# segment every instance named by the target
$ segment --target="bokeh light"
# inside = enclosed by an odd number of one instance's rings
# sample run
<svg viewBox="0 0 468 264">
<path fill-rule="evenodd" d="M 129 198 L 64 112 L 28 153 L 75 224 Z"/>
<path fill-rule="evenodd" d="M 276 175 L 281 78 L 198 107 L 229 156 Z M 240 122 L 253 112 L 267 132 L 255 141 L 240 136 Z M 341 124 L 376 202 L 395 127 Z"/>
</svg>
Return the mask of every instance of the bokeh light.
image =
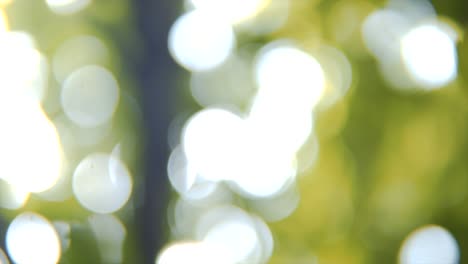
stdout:
<svg viewBox="0 0 468 264">
<path fill-rule="evenodd" d="M 188 70 L 195 71 L 200 71 L 209 70 L 219 65 L 226 60 L 231 53 L 235 45 L 235 38 L 232 27 L 227 23 L 218 20 L 211 14 L 199 10 L 195 10 L 185 14 L 178 19 L 173 25 L 169 34 L 168 44 L 170 53 L 177 62 Z"/>
<path fill-rule="evenodd" d="M 15 263 L 33 264 L 34 263 L 41 264 L 58 263 L 61 255 L 61 251 L 60 240 L 56 231 L 52 224 L 44 217 L 35 213 L 26 212 L 17 216 L 9 225 L 6 236 L 6 245 L 9 255 Z"/>
<path fill-rule="evenodd" d="M 456 240 L 448 231 L 441 227 L 437 226 L 426 226 L 418 229 L 409 235 L 401 247 L 399 259 L 401 264 L 432 263 L 441 263 L 454 264 L 459 263 L 459 249 Z"/>
<path fill-rule="evenodd" d="M 264 48 L 260 53 L 256 65 L 256 79 L 259 86 L 259 96 L 267 97 L 267 100 L 275 100 L 275 103 L 287 106 L 284 108 L 304 108 L 310 110 L 317 104 L 321 97 L 323 92 L 325 80 L 324 73 L 318 61 L 310 55 L 291 45 L 284 45 L 280 42 L 272 43 Z"/>
<path fill-rule="evenodd" d="M 8 18 L 4 10 L 2 9 L 0 9 L 0 32 L 5 32 L 9 30 L 9 25 Z"/>
<path fill-rule="evenodd" d="M 129 171 L 134 169 L 141 147 L 138 135 L 140 110 L 137 100 L 135 81 L 122 62 L 128 63 L 122 54 L 115 35 L 109 34 L 112 28 L 119 25 L 115 32 L 127 37 L 130 31 L 126 0 L 109 4 L 104 1 L 78 0 L 43 0 L 39 1 L 17 0 L 0 0 L 0 232 L 3 243 L 0 252 L 0 263 L 44 264 L 61 263 L 139 263 L 140 249 L 136 249 L 135 227 L 127 232 L 125 225 L 134 220 L 136 210 L 131 206 L 119 212 L 122 222 L 115 216 L 105 216 L 87 217 L 93 213 L 105 213 L 120 210 L 130 199 L 134 177 Z M 93 157 L 97 153 L 104 153 L 104 162 L 86 161 L 86 157 Z M 85 169 L 76 169 L 83 159 Z M 135 51 L 132 44 L 128 46 L 129 54 Z M 139 39 L 136 34 L 130 39 Z M 97 168 L 88 168 L 89 163 Z M 125 249 L 134 254 L 129 256 Z"/>
<path fill-rule="evenodd" d="M 78 125 L 84 127 L 92 127 L 100 125 L 110 120 L 116 110 L 119 100 L 120 93 L 118 84 L 112 73 L 100 66 L 91 65 L 77 69 L 64 81 L 61 93 L 61 104 L 64 111 L 68 118 Z"/>
<path fill-rule="evenodd" d="M 202 214 L 196 224 L 196 238 L 200 239 L 204 242 L 211 245 L 215 245 L 224 258 L 222 263 L 263 263 L 267 261 L 272 248 L 272 241 L 269 235 L 268 227 L 258 218 L 252 216 L 241 209 L 230 205 L 216 206 Z"/>
<path fill-rule="evenodd" d="M 317 108 L 321 110 L 326 110 L 344 97 L 351 87 L 353 79 L 352 74 L 352 67 L 350 61 L 344 53 L 338 49 L 330 46 L 322 46 L 317 52 L 317 58 L 324 72 L 325 78 L 325 85 L 323 93 Z"/>
<path fill-rule="evenodd" d="M 209 71 L 195 72 L 191 75 L 190 82 L 190 91 L 195 100 L 202 106 L 207 107 L 224 105 L 222 106 L 241 108 L 247 104 L 255 91 L 255 86 L 251 70 L 251 66 L 249 61 L 239 55 L 232 54 L 221 66 Z"/>
<path fill-rule="evenodd" d="M 80 36 L 75 36 L 66 40 L 58 47 L 53 56 L 52 61 L 52 68 L 55 79 L 61 83 L 74 71 L 82 67 L 89 65 L 97 65 L 104 66 L 108 63 L 109 57 L 109 52 L 105 44 L 97 37 L 89 35 L 78 35 Z"/>
<path fill-rule="evenodd" d="M 52 223 L 60 239 L 62 252 L 66 252 L 70 246 L 71 242 L 70 235 L 71 231 L 71 227 L 69 223 L 64 221 L 54 221 Z"/>
<path fill-rule="evenodd" d="M 429 25 L 422 25 L 412 29 L 402 37 L 401 49 L 403 60 L 410 74 L 417 83 L 424 87 L 431 88 L 443 86 L 454 79 L 457 73 L 457 55 L 454 40 L 446 33 L 435 25 L 427 24 Z"/>
<path fill-rule="evenodd" d="M 201 10 L 207 13 L 218 17 L 221 21 L 225 20 L 226 22 L 235 24 L 254 16 L 266 6 L 270 0 L 244 0 L 240 1 L 232 0 L 190 0 L 191 4 L 197 9 Z"/>
<path fill-rule="evenodd" d="M 123 250 L 124 242 L 126 235 L 126 231 L 125 227 L 117 217 L 112 215 L 105 215 L 97 214 L 89 217 L 88 222 L 97 240 L 98 244 L 101 254 L 103 262 L 108 263 L 121 263 L 123 259 Z"/>
<path fill-rule="evenodd" d="M 281 154 L 274 153 L 264 145 L 254 145 L 253 147 L 245 152 L 237 169 L 238 172 L 236 177 L 230 182 L 232 189 L 245 197 L 252 198 L 262 198 L 273 196 L 289 186 L 288 185 L 293 183 L 295 178 L 297 169 L 293 157 L 285 156 Z M 251 142 L 255 142 L 253 139 Z"/>
<path fill-rule="evenodd" d="M 319 157 L 319 152 L 320 146 L 318 138 L 316 134 L 311 134 L 307 140 L 299 150 L 296 157 L 297 163 L 297 170 L 299 174 L 306 173 L 311 170 L 316 163 Z"/>
<path fill-rule="evenodd" d="M 259 245 L 260 249 L 259 251 L 260 255 L 258 262 L 263 263 L 268 261 L 271 257 L 273 253 L 274 247 L 274 242 L 272 233 L 270 229 L 266 223 L 259 217 L 255 216 L 252 216 L 252 217 L 255 227 L 259 241 Z"/>
<path fill-rule="evenodd" d="M 450 25 L 440 22 L 431 3 L 425 0 L 415 1 L 395 1 L 388 1 L 386 7 L 373 12 L 367 17 L 362 26 L 362 33 L 364 42 L 369 50 L 377 59 L 383 76 L 390 85 L 396 88 L 406 90 L 422 89 L 429 90 L 445 86 L 457 77 L 457 68 L 458 62 L 455 44 L 457 37 L 456 31 Z"/>
<path fill-rule="evenodd" d="M 255 262 L 255 258 L 251 260 L 253 254 L 258 243 L 258 238 L 256 233 L 254 227 L 246 223 L 239 221 L 232 221 L 226 220 L 218 223 L 209 230 L 203 239 L 205 243 L 216 245 L 226 259 L 228 263 L 235 263 L 244 262 L 248 260 L 251 262 Z"/>
<path fill-rule="evenodd" d="M 188 194 L 194 185 L 197 179 L 197 172 L 193 169 L 191 169 L 185 156 L 185 154 L 181 146 L 178 146 L 172 151 L 168 161 L 167 169 L 168 173 L 169 180 L 173 188 L 182 196 L 184 196 Z"/>
<path fill-rule="evenodd" d="M 11 98 L 2 97 L 0 105 L 0 120 L 2 120 L 2 135 L 0 138 L 0 160 L 5 161 L 0 170 L 0 177 L 4 179 L 9 183 L 17 188 L 31 192 L 41 192 L 53 187 L 59 178 L 62 164 L 62 150 L 58 135 L 55 127 L 45 114 L 39 105 L 35 101 L 19 100 L 14 100 L 15 97 Z M 28 166 L 24 166 L 25 162 Z"/>
<path fill-rule="evenodd" d="M 74 172 L 72 185 L 75 196 L 82 206 L 96 213 L 110 213 L 119 210 L 129 199 L 132 189 L 132 179 L 125 165 L 120 159 L 103 153 L 92 153 L 86 157 L 79 163 Z"/>
<path fill-rule="evenodd" d="M 226 110 L 213 108 L 204 110 L 195 115 L 187 122 L 183 135 L 183 148 L 189 163 L 204 179 L 215 181 L 232 179 L 234 176 L 235 167 L 238 166 L 239 158 L 242 154 L 242 147 L 244 144 L 243 120 L 235 114 Z"/>
<path fill-rule="evenodd" d="M 42 100 L 46 92 L 48 71 L 47 68 L 47 61 L 44 57 L 35 47 L 35 41 L 32 36 L 25 32 L 14 31 L 0 34 L 0 55 L 2 59 L 0 62 L 0 70 L 3 74 L 0 80 L 0 92 L 2 97 L 13 96 L 19 96 L 38 101 Z"/>
<path fill-rule="evenodd" d="M 263 0 L 264 4 L 259 12 L 238 24 L 236 24 L 236 29 L 242 32 L 253 35 L 257 35 L 261 36 L 270 34 L 279 30 L 287 23 L 289 17 L 290 5 L 290 0 Z"/>
<path fill-rule="evenodd" d="M 30 195 L 29 191 L 23 190 L 19 187 L 13 185 L 7 184 L 9 183 L 3 180 L 0 180 L 0 207 L 13 210 L 18 209 L 24 206 L 24 205 L 27 201 Z"/>
<path fill-rule="evenodd" d="M 12 3 L 14 1 L 12 0 L 0 0 L 0 5 L 2 6 L 6 6 Z"/>
<path fill-rule="evenodd" d="M 291 184 L 285 189 L 278 193 L 273 196 L 262 199 L 254 199 L 249 202 L 249 208 L 258 215 L 262 217 L 265 221 L 272 222 L 279 221 L 285 219 L 291 215 L 295 211 L 299 204 L 300 198 L 297 188 L 295 184 Z"/>
<path fill-rule="evenodd" d="M 63 147 L 65 151 L 70 153 L 79 149 L 95 146 L 102 142 L 105 138 L 110 136 L 113 126 L 112 120 L 108 120 L 108 121 L 97 126 L 91 127 L 83 127 L 69 119 L 63 112 L 55 117 L 53 121 L 56 127 L 60 137 Z"/>
<path fill-rule="evenodd" d="M 225 262 L 221 252 L 217 250 L 218 248 L 214 245 L 202 242 L 179 242 L 171 245 L 162 250 L 162 251 L 157 258 L 155 264 L 167 264 L 190 263 L 204 263 L 209 264 L 228 263 L 230 262 Z"/>
<path fill-rule="evenodd" d="M 383 60 L 388 57 L 390 57 L 398 53 L 400 38 L 409 27 L 409 23 L 405 17 L 402 14 L 395 10 L 381 9 L 383 10 L 378 10 L 370 14 L 366 19 L 362 25 L 362 35 L 367 48 L 373 55 Z"/>
<path fill-rule="evenodd" d="M 57 14 L 63 15 L 67 15 L 75 13 L 83 9 L 88 6 L 91 2 L 91 0 L 45 0 L 45 1 L 50 9 L 52 11 Z"/>
<path fill-rule="evenodd" d="M 227 110 L 211 108 L 201 111 L 190 119 L 185 128 L 183 136 L 183 145 L 189 168 L 195 171 L 187 175 L 198 173 L 201 179 L 212 181 L 226 181 L 232 184 L 235 190 L 249 196 L 262 197 L 271 195 L 279 191 L 294 178 L 296 170 L 293 153 L 285 147 L 279 147 L 279 152 L 272 152 L 268 147 L 283 143 L 278 141 L 266 132 L 272 120 L 278 128 L 285 125 L 269 118 L 262 124 L 260 120 L 249 117 L 247 121 Z M 298 132 L 287 126 L 286 131 Z M 283 136 L 286 141 L 292 138 Z M 304 134 L 299 140 L 308 137 Z M 264 117 L 256 115 L 259 119 Z M 310 131 L 306 128 L 306 134 Z"/>
<path fill-rule="evenodd" d="M 170 204 L 168 216 L 171 229 L 171 241 L 181 241 L 164 250 L 162 254 L 183 245 L 192 249 L 215 243 L 227 263 L 374 263 L 392 242 L 417 221 L 414 213 L 424 198 L 414 199 L 406 204 L 393 193 L 380 192 L 368 199 L 367 189 L 373 190 L 373 181 L 380 183 L 379 179 L 414 178 L 423 173 L 416 170 L 415 161 L 405 172 L 387 167 L 382 173 L 380 165 L 390 163 L 392 168 L 398 166 L 386 146 L 397 146 L 398 136 L 387 131 L 394 118 L 402 123 L 415 121 L 409 106 L 420 99 L 395 92 L 441 89 L 449 90 L 439 97 L 452 97 L 463 84 L 454 81 L 458 76 L 457 42 L 460 35 L 455 22 L 439 16 L 430 1 L 389 0 L 382 4 L 370 1 L 257 1 L 245 2 L 186 0 L 184 14 L 174 23 L 169 38 L 169 48 L 175 61 L 187 70 L 191 96 L 202 109 L 197 111 L 187 110 L 173 121 L 170 127 L 169 143 L 172 151 L 167 168 L 170 183 L 178 195 Z M 191 67 L 175 50 L 175 43 L 186 45 L 191 38 L 174 38 L 176 28 L 183 19 L 196 12 L 232 30 L 236 44 L 213 64 L 207 54 L 196 59 L 210 65 L 206 67 Z M 421 145 L 405 143 L 409 148 L 422 151 L 424 138 L 417 135 L 410 137 Z M 379 220 L 398 216 L 404 220 L 394 221 L 391 228 Z M 188 58 L 202 54 L 199 50 L 186 48 Z M 360 206 L 379 204 L 367 214 Z M 246 239 L 242 245 L 237 242 L 242 235 Z M 430 127 L 426 133 L 440 133 Z M 380 146 L 380 140 L 393 142 Z M 395 185 L 395 191 L 407 185 Z M 394 186 L 390 179 L 384 186 Z M 390 241 L 377 246 L 387 237 Z M 202 35 L 192 28 L 191 33 Z M 385 87 L 397 88 L 388 92 Z M 376 61 L 369 60 L 370 54 Z"/>
<path fill-rule="evenodd" d="M 187 197 L 183 196 L 170 203 L 168 210 L 168 222 L 170 223 L 171 233 L 171 237 L 174 239 L 193 239 L 197 238 L 196 234 L 196 226 L 202 216 L 214 207 L 230 204 L 234 201 L 235 198 L 233 194 L 229 192 L 229 189 L 221 184 L 216 184 L 209 193 L 201 198 L 197 197 Z"/>
<path fill-rule="evenodd" d="M 263 0 L 96 1 L 90 0 L 0 0 L 0 235 L 4 242 L 0 251 L 0 263 L 143 263 L 170 264 L 197 263 L 210 264 L 361 263 L 455 264 L 464 262 L 468 216 L 467 115 L 468 45 L 466 39 L 466 1 L 392 0 L 323 1 Z"/>
</svg>

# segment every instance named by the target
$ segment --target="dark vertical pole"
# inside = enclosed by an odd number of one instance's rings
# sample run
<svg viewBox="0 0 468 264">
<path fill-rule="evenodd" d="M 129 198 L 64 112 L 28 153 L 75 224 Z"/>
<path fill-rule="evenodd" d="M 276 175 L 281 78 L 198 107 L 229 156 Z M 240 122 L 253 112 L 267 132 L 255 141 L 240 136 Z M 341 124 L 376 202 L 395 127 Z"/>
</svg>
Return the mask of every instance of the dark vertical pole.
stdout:
<svg viewBox="0 0 468 264">
<path fill-rule="evenodd" d="M 146 137 L 144 141 L 144 183 L 137 191 L 141 191 L 142 202 L 137 210 L 137 222 L 140 233 L 144 263 L 153 263 L 156 255 L 165 242 L 167 231 L 166 214 L 169 192 L 169 187 L 167 183 L 166 165 L 169 152 L 167 141 L 167 129 L 173 112 L 171 108 L 174 102 L 175 80 L 175 73 L 177 69 L 168 52 L 167 43 L 168 31 L 176 17 L 176 5 L 179 1 L 169 0 L 134 0 L 135 17 L 142 42 L 140 60 L 137 64 L 137 77 L 140 82 L 144 125 L 145 129 L 144 133 Z"/>
</svg>

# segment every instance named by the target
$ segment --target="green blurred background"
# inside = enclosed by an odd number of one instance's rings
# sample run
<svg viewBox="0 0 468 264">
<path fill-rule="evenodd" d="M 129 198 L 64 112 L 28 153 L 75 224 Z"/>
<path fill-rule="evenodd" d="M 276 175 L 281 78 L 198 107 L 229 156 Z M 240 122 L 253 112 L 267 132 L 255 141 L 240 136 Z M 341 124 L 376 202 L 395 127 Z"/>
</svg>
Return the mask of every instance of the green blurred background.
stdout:
<svg viewBox="0 0 468 264">
<path fill-rule="evenodd" d="M 345 54 L 351 66 L 352 80 L 349 90 L 336 103 L 316 113 L 314 128 L 318 146 L 318 155 L 312 166 L 297 176 L 297 186 L 300 196 L 299 205 L 289 217 L 269 224 L 275 243 L 274 252 L 268 263 L 318 263 L 323 264 L 396 263 L 402 242 L 414 230 L 429 223 L 439 225 L 450 231 L 460 247 L 461 263 L 465 263 L 468 250 L 468 83 L 468 45 L 464 37 L 468 29 L 468 2 L 463 0 L 440 0 L 432 2 L 439 18 L 451 25 L 457 33 L 458 73 L 457 78 L 439 89 L 429 90 L 396 89 L 384 79 L 376 60 L 367 49 L 362 37 L 362 24 L 368 15 L 385 5 L 387 1 L 345 0 L 290 0 L 288 19 L 281 27 L 265 34 L 253 34 L 240 31 L 237 35 L 237 50 L 250 64 L 261 46 L 278 39 L 294 39 L 306 49 L 315 50 L 322 45 L 331 45 Z M 171 148 L 170 121 L 181 113 L 193 113 L 203 108 L 192 97 L 189 89 L 190 73 L 175 66 L 167 50 L 167 34 L 177 14 L 183 14 L 184 1 L 159 1 L 95 0 L 80 12 L 65 15 L 52 12 L 44 1 L 16 0 L 4 7 L 11 30 L 27 31 L 37 40 L 36 47 L 50 59 L 64 41 L 76 35 L 93 35 L 106 44 L 109 53 L 103 64 L 114 73 L 120 84 L 121 97 L 110 136 L 90 148 L 74 149 L 69 152 L 70 160 L 76 164 L 90 151 L 110 151 L 120 141 L 124 150 L 122 156 L 133 176 L 133 193 L 127 205 L 115 214 L 123 223 L 126 231 L 122 263 L 152 263 L 164 244 L 171 239 L 167 209 L 176 196 L 166 178 L 166 164 Z M 1 209 L 4 236 L 7 224 L 22 211 L 34 211 L 52 220 L 60 220 L 72 223 L 70 248 L 62 254 L 60 263 L 103 263 L 94 236 L 84 223 L 91 214 L 72 198 L 57 202 L 47 201 L 33 194 L 23 207 L 15 210 Z M 51 120 L 60 115 L 58 84 L 51 81 L 42 106 Z M 299 154 L 305 161 L 314 159 L 305 147 Z M 246 101 L 233 99 L 241 109 L 247 105 Z M 246 83 L 235 78 L 242 86 Z M 253 96 L 253 89 L 246 93 Z"/>
</svg>

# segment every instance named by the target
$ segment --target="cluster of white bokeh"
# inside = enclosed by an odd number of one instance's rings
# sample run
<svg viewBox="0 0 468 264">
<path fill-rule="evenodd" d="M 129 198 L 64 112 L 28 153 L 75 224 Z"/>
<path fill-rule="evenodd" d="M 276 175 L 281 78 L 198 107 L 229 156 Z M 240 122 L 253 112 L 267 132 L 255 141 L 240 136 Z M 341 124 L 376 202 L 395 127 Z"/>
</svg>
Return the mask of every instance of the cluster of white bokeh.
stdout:
<svg viewBox="0 0 468 264">
<path fill-rule="evenodd" d="M 169 33 L 169 51 L 177 63 L 190 72 L 190 90 L 195 100 L 203 109 L 187 118 L 187 114 L 175 119 L 170 128 L 169 142 L 173 150 L 168 161 L 168 174 L 171 185 L 180 196 L 169 207 L 172 242 L 162 250 L 156 260 L 156 264 L 195 263 L 266 263 L 272 254 L 274 242 L 266 222 L 282 220 L 290 215 L 299 204 L 299 196 L 296 186 L 296 177 L 313 165 L 318 151 L 318 143 L 314 133 L 314 113 L 325 109 L 341 98 L 350 87 L 352 72 L 350 63 L 344 54 L 336 48 L 324 45 L 309 49 L 290 40 L 276 40 L 254 51 L 253 63 L 237 46 L 237 33 L 250 36 L 269 33 L 280 27 L 288 17 L 289 1 L 186 0 L 186 12 L 175 21 Z M 362 26 L 363 38 L 370 51 L 378 60 L 384 77 L 395 87 L 431 89 L 446 85 L 457 76 L 456 32 L 447 24 L 437 20 L 432 6 L 424 1 L 392 1 L 387 8 L 370 14 Z M 403 244 L 400 256 L 401 263 L 419 263 L 423 259 L 439 260 L 443 263 L 458 263 L 458 246 L 451 234 L 439 227 L 427 227 L 413 233 Z M 279 6 L 284 7 L 282 15 L 270 12 Z"/>
<path fill-rule="evenodd" d="M 370 14 L 366 19 L 363 25 L 362 30 L 364 41 L 369 50 L 378 60 L 381 72 L 388 83 L 396 88 L 405 90 L 414 89 L 432 90 L 445 86 L 455 79 L 457 75 L 457 59 L 456 42 L 458 38 L 457 32 L 450 24 L 439 19 L 432 5 L 426 0 L 409 1 L 405 0 L 389 0 L 386 7 Z"/>
<path fill-rule="evenodd" d="M 121 147 L 116 136 L 111 134 L 113 120 L 120 98 L 120 88 L 114 76 L 105 66 L 109 58 L 108 47 L 95 36 L 76 36 L 64 41 L 50 59 L 38 50 L 34 38 L 26 32 L 10 31 L 8 24 L 8 15 L 0 8 L 0 118 L 1 122 L 0 151 L 0 207 L 18 212 L 8 228 L 5 241 L 8 255 L 16 263 L 58 263 L 61 255 L 69 246 L 70 223 L 62 221 L 50 221 L 36 212 L 21 212 L 31 195 L 45 201 L 65 202 L 73 197 L 92 214 L 84 225 L 93 232 L 103 259 L 107 263 L 119 263 L 122 259 L 122 246 L 126 231 L 119 219 L 111 214 L 122 208 L 129 199 L 132 188 L 132 178 L 120 155 Z M 62 8 L 75 1 L 46 1 L 54 13 L 59 2 Z M 106 138 L 111 147 L 107 152 L 100 145 Z M 3 252 L 0 256 L 0 263 L 9 263 Z"/>
<path fill-rule="evenodd" d="M 424 90 L 428 91 L 441 88 L 449 84 L 457 78 L 458 59 L 456 47 L 458 36 L 456 29 L 449 22 L 439 19 L 431 3 L 426 0 L 389 0 L 384 8 L 374 11 L 367 17 L 362 26 L 362 33 L 364 42 L 370 53 L 374 55 L 379 65 L 382 75 L 387 83 L 396 89 L 405 90 Z M 459 248 L 455 238 L 446 230 L 442 227 L 433 225 L 422 227 L 409 234 L 401 246 L 399 256 L 399 263 L 404 264 L 429 263 L 444 263 L 457 264 L 460 260 Z"/>
<path fill-rule="evenodd" d="M 205 108 L 187 118 L 176 118 L 170 129 L 170 144 L 173 148 L 168 163 L 168 177 L 179 198 L 170 205 L 169 214 L 173 242 L 160 253 L 156 260 L 157 264 L 195 263 L 267 263 L 272 254 L 274 241 L 266 222 L 280 221 L 293 213 L 299 202 L 296 180 L 299 174 L 313 165 L 318 152 L 318 143 L 314 134 L 314 113 L 331 105 L 344 95 L 351 84 L 351 66 L 345 55 L 339 50 L 326 45 L 310 50 L 291 40 L 283 39 L 274 41 L 256 50 L 253 56 L 244 56 L 236 44 L 237 32 L 253 35 L 267 34 L 282 26 L 288 15 L 289 1 L 224 1 L 194 0 L 186 3 L 187 11 L 173 25 L 169 35 L 169 50 L 175 61 L 191 72 L 190 89 L 195 100 Z M 284 7 L 281 14 L 277 14 L 279 6 Z M 301 156 L 299 152 L 307 153 Z"/>
<path fill-rule="evenodd" d="M 385 8 L 375 11 L 368 16 L 362 26 L 363 40 L 369 50 L 378 61 L 382 75 L 392 87 L 403 90 L 430 90 L 442 88 L 456 79 L 458 61 L 456 47 L 458 36 L 457 31 L 448 22 L 440 20 L 430 2 L 425 0 L 410 1 L 406 0 L 389 0 Z M 460 260 L 459 248 L 455 239 L 448 231 L 441 227 L 436 225 L 422 227 L 409 234 L 400 248 L 399 263 L 405 264 L 426 263 L 444 263 L 457 264 Z"/>
</svg>

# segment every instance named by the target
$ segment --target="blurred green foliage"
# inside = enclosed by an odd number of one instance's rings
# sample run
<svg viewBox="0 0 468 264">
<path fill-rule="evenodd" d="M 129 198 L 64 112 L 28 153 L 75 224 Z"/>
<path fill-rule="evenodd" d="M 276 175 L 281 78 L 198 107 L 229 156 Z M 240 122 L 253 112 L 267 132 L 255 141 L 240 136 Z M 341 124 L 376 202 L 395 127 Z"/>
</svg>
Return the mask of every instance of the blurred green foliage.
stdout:
<svg viewBox="0 0 468 264">
<path fill-rule="evenodd" d="M 466 82 L 468 61 L 468 46 L 463 38 L 458 44 L 459 60 L 459 74 L 457 80 L 440 90 L 429 92 L 404 92 L 395 90 L 388 86 L 382 78 L 374 59 L 367 55 L 362 45 L 359 28 L 355 29 L 345 42 L 337 42 L 329 28 L 346 27 L 340 21 L 339 15 L 335 12 L 344 6 L 351 6 L 363 19 L 370 11 L 382 6 L 382 1 L 298 1 L 293 3 L 296 7 L 291 15 L 291 24 L 282 29 L 276 37 L 295 37 L 305 42 L 320 38 L 344 51 L 353 65 L 353 87 L 343 100 L 318 116 L 316 130 L 320 144 L 319 160 L 310 172 L 300 176 L 299 185 L 301 197 L 299 208 L 289 218 L 271 225 L 276 241 L 275 252 L 271 263 L 326 263 L 397 263 L 399 249 L 406 236 L 414 229 L 427 224 L 438 224 L 448 229 L 458 241 L 462 258 L 468 253 L 467 219 L 468 197 L 468 150 L 467 146 L 468 90 Z M 462 36 L 468 28 L 466 21 L 466 1 L 434 1 L 435 9 L 457 26 Z"/>
<path fill-rule="evenodd" d="M 390 88 L 382 78 L 375 61 L 365 49 L 361 37 L 360 24 L 369 13 L 383 5 L 385 1 L 355 0 L 293 0 L 288 23 L 279 30 L 265 37 L 252 38 L 246 35 L 238 42 L 262 44 L 278 38 L 293 38 L 307 48 L 313 48 L 325 43 L 340 48 L 349 58 L 353 71 L 353 84 L 346 96 L 331 108 L 316 115 L 316 133 L 320 145 L 319 158 L 313 168 L 300 176 L 298 184 L 301 196 L 299 207 L 288 219 L 270 224 L 275 240 L 275 251 L 270 263 L 314 263 L 317 259 L 321 264 L 396 263 L 400 244 L 412 230 L 427 224 L 438 224 L 448 229 L 458 241 L 462 257 L 468 254 L 468 150 L 467 142 L 468 108 L 468 45 L 463 36 L 468 29 L 468 2 L 463 0 L 433 0 L 437 12 L 456 25 L 461 35 L 458 45 L 459 73 L 457 80 L 440 90 L 428 92 L 402 92 Z M 127 92 L 133 95 L 133 77 L 119 54 L 124 53 L 141 56 L 130 0 L 97 1 L 83 12 L 67 16 L 56 15 L 48 10 L 43 1 L 18 0 L 6 8 L 12 30 L 24 30 L 33 34 L 41 51 L 50 56 L 65 39 L 79 34 L 91 34 L 98 37 L 108 45 L 112 54 L 109 65 Z M 84 229 L 79 223 L 90 215 L 72 199 L 61 203 L 39 201 L 33 197 L 24 209 L 38 212 L 50 218 L 78 222 L 72 229 L 72 247 L 62 258 L 62 263 L 98 263 L 99 256 L 89 230 Z M 135 234 L 135 223 L 129 208 L 120 215 L 127 228 L 128 234 L 125 245 L 125 263 L 141 263 L 140 251 Z M 117 120 L 115 130 L 122 134 L 138 132 L 138 125 L 126 122 L 132 114 L 131 99 L 123 105 L 121 120 Z M 127 157 L 132 171 L 138 171 L 138 150 Z M 51 85 L 47 100 L 58 100 L 57 86 Z M 1 209 L 2 216 L 11 220 L 17 213 Z M 350 11 L 359 23 L 347 24 Z M 337 37 L 338 30 L 348 30 L 346 38 Z M 196 108 L 186 104 L 183 98 L 184 104 L 173 102 L 184 108 Z M 109 151 L 109 145 L 102 145 L 100 149 Z M 55 109 L 50 107 L 48 114 L 53 116 Z M 135 185 L 139 184 L 139 178 L 135 177 Z"/>
</svg>

